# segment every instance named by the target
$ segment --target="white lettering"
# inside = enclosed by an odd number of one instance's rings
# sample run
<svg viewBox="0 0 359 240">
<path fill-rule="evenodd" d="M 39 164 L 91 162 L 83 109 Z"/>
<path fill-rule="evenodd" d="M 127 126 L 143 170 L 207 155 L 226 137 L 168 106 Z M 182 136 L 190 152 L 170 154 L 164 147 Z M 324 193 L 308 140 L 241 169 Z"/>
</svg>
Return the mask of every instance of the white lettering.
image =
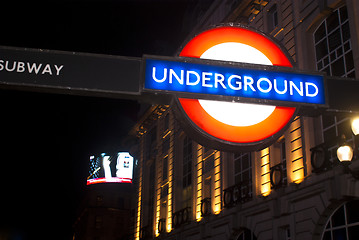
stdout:
<svg viewBox="0 0 359 240">
<path fill-rule="evenodd" d="M 237 78 L 237 79 L 241 80 L 241 77 L 237 75 L 231 75 L 228 79 L 228 84 L 231 89 L 235 90 L 239 90 L 242 88 L 242 84 L 240 81 L 236 81 L 234 82 L 238 85 L 237 86 L 233 86 L 231 82 L 231 81 L 233 78 Z"/>
<path fill-rule="evenodd" d="M 183 80 L 184 70 L 181 70 L 181 77 L 178 76 L 173 69 L 170 69 L 169 74 L 169 83 L 172 83 L 172 78 L 173 80 L 172 76 L 174 76 L 181 85 L 183 85 Z"/>
<path fill-rule="evenodd" d="M 211 84 L 205 83 L 208 81 L 210 81 L 210 78 L 206 76 L 211 76 L 212 74 L 213 73 L 206 72 L 202 72 L 202 86 L 205 87 L 213 87 L 213 85 Z"/>
<path fill-rule="evenodd" d="M 283 81 L 284 85 L 284 90 L 280 91 L 279 89 L 278 91 L 278 86 L 277 81 L 278 80 L 274 79 L 274 89 L 276 93 L 281 94 L 285 94 L 287 91 L 287 80 L 285 80 Z"/>
<path fill-rule="evenodd" d="M 310 82 L 306 82 L 305 85 L 306 92 L 306 96 L 310 97 L 314 97 L 317 96 L 318 92 L 318 88 L 315 84 Z M 310 86 L 314 87 L 314 91 L 315 89 L 314 93 L 309 93 L 309 86 Z"/>
<path fill-rule="evenodd" d="M 226 91 L 219 92 L 226 95 L 241 96 L 249 96 L 255 92 L 266 94 L 270 93 L 269 99 L 275 99 L 282 100 L 284 97 L 277 97 L 280 95 L 289 95 L 285 99 L 297 101 L 297 99 L 291 99 L 290 96 L 297 96 L 316 97 L 320 93 L 320 89 L 314 82 L 306 82 L 306 78 L 301 79 L 300 77 L 285 79 L 278 74 L 279 79 L 266 77 L 267 75 L 263 74 L 262 77 L 256 78 L 247 74 L 240 75 L 225 73 L 227 74 L 206 71 L 194 70 L 190 70 L 179 68 L 166 68 L 160 67 L 159 73 L 157 67 L 152 67 L 152 77 L 154 81 L 158 83 L 175 84 L 179 84 L 187 86 L 197 86 L 195 93 L 202 87 L 203 93 L 209 92 L 203 88 L 221 89 Z M 29 73 L 33 72 L 38 73 L 40 70 L 43 75 L 47 73 L 52 75 L 54 69 L 56 69 L 56 75 L 60 75 L 64 65 L 53 65 L 47 64 L 43 66 L 43 69 L 41 64 L 28 64 Z M 3 69 L 13 71 L 14 65 L 7 63 L 7 61 L 0 60 L 0 71 Z M 24 62 L 17 62 L 17 72 L 23 72 L 27 70 Z M 232 92 L 234 91 L 239 91 L 236 93 Z M 253 97 L 257 96 L 255 93 Z"/>
<path fill-rule="evenodd" d="M 270 80 L 266 78 L 262 77 L 264 78 L 260 78 L 257 82 L 257 87 L 261 92 L 266 93 L 270 92 L 272 88 L 272 84 Z M 261 86 L 261 84 L 264 80 L 264 82 L 267 82 L 268 86 L 268 88 L 267 89 L 263 89 Z"/>
<path fill-rule="evenodd" d="M 200 76 L 197 72 L 193 71 L 187 71 L 186 76 L 186 85 L 190 85 L 188 86 L 193 85 L 191 86 L 196 85 L 200 82 Z M 197 79 L 196 80 L 195 82 L 190 82 L 190 74 L 195 75 Z"/>
<path fill-rule="evenodd" d="M 38 73 L 41 68 L 42 64 L 39 64 L 37 67 L 36 63 L 33 63 L 30 67 L 30 63 L 27 62 L 28 72 L 31 73 L 32 73 L 34 70 L 35 74 L 39 74 Z"/>
<path fill-rule="evenodd" d="M 56 75 L 59 76 L 60 74 L 61 69 L 62 71 L 63 65 L 57 66 L 56 64 L 54 65 L 56 70 Z"/>
<path fill-rule="evenodd" d="M 254 93 L 256 91 L 252 85 L 253 85 L 254 81 L 252 77 L 248 76 L 244 76 L 244 81 L 243 79 L 244 83 L 244 90 L 247 91 L 248 87 L 249 86 Z"/>
<path fill-rule="evenodd" d="M 25 70 L 25 66 L 24 68 L 25 64 L 24 62 L 18 62 L 17 68 L 17 72 L 24 72 Z"/>
<path fill-rule="evenodd" d="M 156 78 L 156 67 L 153 67 L 152 72 L 152 76 L 153 80 L 159 83 L 161 83 L 165 81 L 167 77 L 167 68 L 164 68 L 163 78 L 161 79 Z"/>
<path fill-rule="evenodd" d="M 42 75 L 46 73 L 50 73 L 48 74 L 52 75 L 52 71 L 50 65 L 48 64 L 46 64 L 42 72 Z"/>
<path fill-rule="evenodd" d="M 223 82 L 225 78 L 222 74 L 217 73 L 216 72 L 214 76 L 215 84 L 215 88 L 218 88 L 218 82 L 222 87 L 223 89 L 227 89 L 225 85 L 224 86 Z"/>
<path fill-rule="evenodd" d="M 0 60 L 0 70 L 1 72 L 4 68 L 3 63 L 5 62 L 2 60 Z"/>
<path fill-rule="evenodd" d="M 16 61 L 13 62 L 13 64 L 12 69 L 9 69 L 8 66 L 9 61 L 6 61 L 5 64 L 5 69 L 9 72 L 11 72 L 15 70 L 16 66 Z"/>
<path fill-rule="evenodd" d="M 295 82 L 289 81 L 290 95 L 293 95 L 293 88 L 297 91 L 300 96 L 303 96 L 303 82 L 298 83 L 300 84 L 300 88 L 297 87 L 294 83 Z"/>
</svg>

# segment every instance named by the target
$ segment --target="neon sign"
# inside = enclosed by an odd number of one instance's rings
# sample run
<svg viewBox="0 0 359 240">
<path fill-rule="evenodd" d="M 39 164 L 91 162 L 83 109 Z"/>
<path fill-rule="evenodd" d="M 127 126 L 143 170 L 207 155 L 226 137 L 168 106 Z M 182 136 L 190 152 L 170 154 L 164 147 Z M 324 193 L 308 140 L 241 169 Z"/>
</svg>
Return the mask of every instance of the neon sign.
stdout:
<svg viewBox="0 0 359 240">
<path fill-rule="evenodd" d="M 118 152 L 117 157 L 108 155 L 104 153 L 97 157 L 92 155 L 90 158 L 90 168 L 89 175 L 87 179 L 87 185 L 95 184 L 100 183 L 132 183 L 133 168 L 133 164 L 134 158 L 127 152 Z M 114 161 L 112 160 L 117 159 Z"/>
<path fill-rule="evenodd" d="M 145 58 L 146 65 L 145 70 L 145 89 L 153 90 L 202 94 L 220 96 L 228 96 L 254 99 L 260 99 L 310 104 L 325 104 L 325 99 L 324 76 L 318 74 L 314 75 L 295 72 L 290 72 L 285 69 L 274 68 L 258 69 L 253 69 L 243 66 L 222 66 L 200 63 L 189 62 L 185 59 L 168 59 L 152 57 Z"/>
<path fill-rule="evenodd" d="M 268 65 L 268 71 L 259 71 L 251 69 L 245 69 L 238 73 L 236 66 L 227 69 L 228 65 L 212 70 L 205 67 L 191 69 L 191 65 L 180 65 L 187 68 L 183 69 L 183 83 L 187 82 L 186 76 L 189 71 L 196 71 L 200 77 L 198 84 L 203 88 L 207 89 L 205 95 L 210 90 L 220 90 L 223 95 L 226 91 L 241 95 L 239 100 L 255 97 L 260 99 L 254 103 L 275 100 L 273 105 L 217 101 L 194 98 L 192 99 L 180 97 L 175 100 L 174 108 L 178 119 L 190 137 L 204 145 L 221 150 L 238 151 L 253 151 L 263 149 L 271 144 L 282 135 L 296 115 L 297 107 L 289 107 L 290 104 L 276 104 L 276 100 L 298 103 L 302 102 L 311 103 L 315 102 L 321 104 L 325 103 L 325 96 L 321 77 L 309 75 L 299 79 L 291 69 L 293 65 L 285 51 L 271 39 L 260 32 L 241 26 L 220 26 L 203 32 L 194 37 L 184 46 L 179 55 L 181 57 L 197 58 L 253 64 Z M 181 80 L 181 69 L 174 66 L 167 66 L 167 84 L 169 80 L 171 67 Z M 286 68 L 280 68 L 279 75 L 275 72 L 270 72 L 277 66 Z M 178 81 L 173 72 L 172 83 Z M 202 87 L 203 83 L 214 86 L 212 87 Z M 189 76 L 189 83 L 197 81 Z M 160 73 L 162 69 L 158 68 L 156 74 Z M 157 79 L 161 79 L 161 75 L 155 75 Z M 221 75 L 215 75 L 216 73 L 224 76 L 223 83 Z M 288 68 L 288 72 L 282 70 Z M 192 86 L 185 86 L 192 89 Z M 293 104 L 297 106 L 301 104 Z"/>
</svg>

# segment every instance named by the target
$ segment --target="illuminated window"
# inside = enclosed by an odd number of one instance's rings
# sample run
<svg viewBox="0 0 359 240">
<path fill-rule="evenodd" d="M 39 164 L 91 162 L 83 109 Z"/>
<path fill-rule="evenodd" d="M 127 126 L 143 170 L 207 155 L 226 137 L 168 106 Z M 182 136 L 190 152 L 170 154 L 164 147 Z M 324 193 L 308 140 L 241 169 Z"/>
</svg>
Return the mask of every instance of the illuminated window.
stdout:
<svg viewBox="0 0 359 240">
<path fill-rule="evenodd" d="M 241 153 L 237 154 L 234 154 L 234 173 L 235 183 L 240 185 L 241 187 L 240 192 L 241 190 L 242 195 L 245 194 L 247 199 L 248 198 L 252 198 L 252 168 L 251 157 L 251 153 Z"/>
<path fill-rule="evenodd" d="M 336 10 L 320 24 L 314 34 L 315 49 L 316 57 L 317 70 L 326 72 L 328 75 L 355 78 L 353 55 L 351 44 L 348 14 L 345 6 Z"/>
<path fill-rule="evenodd" d="M 350 240 L 359 239 L 359 199 L 354 201 L 348 202 L 342 205 L 332 214 L 327 223 L 322 235 L 322 240 L 328 240 L 345 239 Z"/>
</svg>

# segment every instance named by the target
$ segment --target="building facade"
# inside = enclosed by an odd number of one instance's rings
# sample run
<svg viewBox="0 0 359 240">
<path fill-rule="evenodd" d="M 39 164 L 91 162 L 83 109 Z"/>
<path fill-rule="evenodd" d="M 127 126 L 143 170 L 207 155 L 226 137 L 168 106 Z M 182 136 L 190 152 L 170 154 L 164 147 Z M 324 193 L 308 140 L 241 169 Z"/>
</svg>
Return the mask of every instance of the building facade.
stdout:
<svg viewBox="0 0 359 240">
<path fill-rule="evenodd" d="M 78 216 L 73 226 L 74 230 L 73 239 L 84 240 L 90 239 L 97 240 L 120 240 L 129 239 L 133 224 L 133 220 L 131 214 L 132 199 L 134 190 L 132 185 L 127 183 L 103 183 L 101 184 L 95 184 L 87 186 L 85 195 L 79 208 Z"/>
<path fill-rule="evenodd" d="M 358 138 L 351 133 L 350 122 L 354 114 L 336 109 L 326 109 L 310 115 L 297 116 L 282 137 L 269 147 L 256 152 L 230 153 L 208 148 L 195 142 L 189 138 L 178 123 L 170 106 L 152 106 L 131 132 L 139 138 L 138 148 L 137 191 L 134 239 L 233 239 L 237 240 L 270 239 L 292 240 L 297 239 L 359 239 L 359 182 L 357 173 L 359 169 Z M 298 69 L 309 71 L 323 71 L 332 76 L 355 78 L 359 70 L 359 2 L 354 0 L 267 0 L 226 1 L 219 0 L 213 2 L 209 9 L 201 18 L 193 29 L 193 34 L 216 24 L 225 23 L 245 24 L 271 35 L 281 43 L 293 59 Z M 338 161 L 337 152 L 342 134 L 346 136 L 346 141 L 354 147 L 354 158 L 349 166 L 344 166 Z"/>
</svg>

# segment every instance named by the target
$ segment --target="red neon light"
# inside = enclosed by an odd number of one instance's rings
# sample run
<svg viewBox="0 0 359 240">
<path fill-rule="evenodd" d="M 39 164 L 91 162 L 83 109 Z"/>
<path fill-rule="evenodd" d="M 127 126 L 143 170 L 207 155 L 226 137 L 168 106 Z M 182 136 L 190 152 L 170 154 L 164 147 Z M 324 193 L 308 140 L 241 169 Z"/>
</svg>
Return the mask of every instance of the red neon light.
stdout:
<svg viewBox="0 0 359 240">
<path fill-rule="evenodd" d="M 239 143 L 248 143 L 260 141 L 273 135 L 285 126 L 291 119 L 296 109 L 291 107 L 276 107 L 272 114 L 266 119 L 261 122 L 251 126 L 242 127 L 232 126 L 221 122 L 215 119 L 204 110 L 197 99 L 186 99 L 180 98 L 179 100 L 182 107 L 190 119 L 200 128 L 209 134 L 222 140 Z M 248 45 L 260 51 L 271 61 L 274 66 L 292 67 L 290 61 L 278 46 L 269 39 L 260 34 L 244 28 L 234 27 L 218 27 L 204 32 L 198 35 L 189 42 L 183 49 L 179 55 L 183 57 L 192 57 L 199 58 L 207 50 L 212 47 L 221 43 L 232 42 L 236 42 Z"/>
<path fill-rule="evenodd" d="M 87 181 L 87 185 L 102 183 L 132 183 L 132 179 L 128 178 L 113 177 L 111 178 L 104 178 L 88 179 Z"/>
<path fill-rule="evenodd" d="M 181 51 L 180 56 L 187 57 L 191 57 L 198 58 L 207 50 L 212 47 L 221 43 L 232 42 L 236 42 L 244 44 L 251 46 L 255 48 L 261 52 L 271 61 L 274 66 L 292 67 L 292 66 L 289 60 L 279 47 L 269 39 L 262 35 L 258 33 L 252 31 L 248 29 L 236 27 L 219 27 L 204 32 L 198 35 L 191 40 Z"/>
</svg>

